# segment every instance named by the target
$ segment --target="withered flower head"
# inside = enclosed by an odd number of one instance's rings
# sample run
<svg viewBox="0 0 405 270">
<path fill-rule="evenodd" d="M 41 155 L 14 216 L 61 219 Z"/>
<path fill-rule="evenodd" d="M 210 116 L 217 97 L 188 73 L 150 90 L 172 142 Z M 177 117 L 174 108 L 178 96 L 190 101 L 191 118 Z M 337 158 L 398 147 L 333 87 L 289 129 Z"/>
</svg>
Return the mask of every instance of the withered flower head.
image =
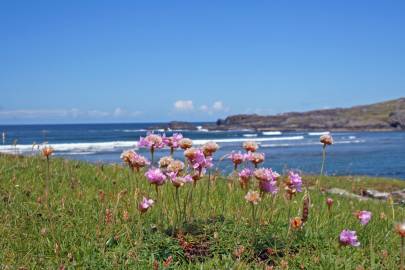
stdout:
<svg viewBox="0 0 405 270">
<path fill-rule="evenodd" d="M 254 141 L 247 141 L 243 143 L 243 148 L 248 152 L 255 152 L 258 148 L 258 144 Z"/>
<path fill-rule="evenodd" d="M 184 150 L 191 148 L 193 144 L 192 140 L 188 138 L 184 138 L 180 140 L 179 143 L 180 148 Z"/>
<path fill-rule="evenodd" d="M 301 218 L 300 217 L 296 217 L 292 219 L 290 223 L 291 228 L 295 230 L 296 230 L 301 228 L 303 223 Z"/>
<path fill-rule="evenodd" d="M 246 201 L 255 205 L 259 203 L 261 200 L 259 192 L 255 191 L 250 191 L 245 195 L 245 199 Z"/>
<path fill-rule="evenodd" d="M 183 162 L 179 160 L 174 160 L 167 166 L 167 170 L 170 172 L 174 172 L 177 173 L 182 171 L 183 170 L 185 166 Z"/>
<path fill-rule="evenodd" d="M 333 139 L 331 135 L 329 134 L 325 134 L 321 136 L 320 137 L 320 141 L 323 145 L 324 143 L 324 146 L 328 145 L 332 145 L 333 143 Z"/>
<path fill-rule="evenodd" d="M 212 141 L 205 143 L 202 147 L 203 152 L 205 156 L 212 156 L 212 154 L 216 152 L 219 148 L 218 144 Z"/>
<path fill-rule="evenodd" d="M 42 148 L 42 152 L 43 156 L 48 157 L 52 155 L 54 151 L 55 150 L 51 147 L 49 146 L 45 146 Z"/>
<path fill-rule="evenodd" d="M 159 167 L 162 168 L 166 168 L 175 160 L 170 156 L 165 156 L 161 158 L 160 157 L 159 163 Z"/>
<path fill-rule="evenodd" d="M 405 237 L 405 221 L 404 223 L 400 223 L 396 224 L 395 229 L 398 234 L 402 237 Z"/>
</svg>

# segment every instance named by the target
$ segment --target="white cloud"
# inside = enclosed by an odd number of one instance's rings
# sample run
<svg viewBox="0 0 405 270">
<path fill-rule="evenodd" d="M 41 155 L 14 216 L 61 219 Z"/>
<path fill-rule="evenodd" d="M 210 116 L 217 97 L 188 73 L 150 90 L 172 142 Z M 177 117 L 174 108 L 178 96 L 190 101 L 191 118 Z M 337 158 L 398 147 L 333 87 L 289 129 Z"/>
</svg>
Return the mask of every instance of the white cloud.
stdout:
<svg viewBox="0 0 405 270">
<path fill-rule="evenodd" d="M 215 111 L 220 111 L 224 109 L 224 106 L 222 101 L 215 101 L 212 106 L 212 109 Z"/>
<path fill-rule="evenodd" d="M 204 112 L 208 112 L 209 111 L 209 107 L 206 105 L 201 105 L 199 109 Z"/>
<path fill-rule="evenodd" d="M 201 111 L 210 114 L 210 115 L 215 113 L 227 111 L 230 109 L 226 107 L 225 107 L 223 102 L 221 101 L 215 101 L 211 106 L 205 105 L 205 104 L 200 106 L 199 109 Z"/>
<path fill-rule="evenodd" d="M 177 100 L 174 104 L 174 106 L 175 110 L 180 111 L 192 111 L 194 108 L 193 101 L 191 100 Z"/>
</svg>

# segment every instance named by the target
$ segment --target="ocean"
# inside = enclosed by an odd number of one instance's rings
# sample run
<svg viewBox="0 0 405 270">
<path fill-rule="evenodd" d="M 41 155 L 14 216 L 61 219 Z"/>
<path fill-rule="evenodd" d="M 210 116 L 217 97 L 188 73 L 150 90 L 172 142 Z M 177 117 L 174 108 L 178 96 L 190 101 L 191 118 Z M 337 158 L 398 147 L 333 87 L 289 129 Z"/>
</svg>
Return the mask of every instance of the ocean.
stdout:
<svg viewBox="0 0 405 270">
<path fill-rule="evenodd" d="M 46 142 L 55 149 L 55 156 L 92 162 L 121 163 L 120 155 L 123 150 L 130 149 L 136 149 L 136 142 L 140 136 L 145 136 L 149 127 L 156 126 L 156 123 L 137 123 L 133 124 L 71 124 L 49 125 L 0 125 L 0 133 L 5 132 L 5 139 L 0 141 L 0 152 L 30 155 L 37 153 L 32 143 L 40 144 Z M 232 163 L 228 160 L 219 161 L 220 158 L 234 150 L 241 150 L 242 142 L 248 140 L 256 140 L 260 145 L 260 151 L 265 153 L 266 159 L 264 166 L 272 168 L 281 173 L 289 169 L 299 170 L 304 173 L 315 174 L 319 173 L 322 154 L 322 146 L 319 142 L 319 137 L 322 132 L 303 131 L 295 132 L 259 132 L 251 130 L 216 131 L 208 131 L 201 128 L 196 131 L 167 131 L 166 135 L 170 136 L 174 132 L 179 132 L 192 139 L 197 146 L 211 140 L 216 141 L 221 147 L 215 155 L 216 166 L 225 173 L 232 171 Z M 326 173 L 330 175 L 356 175 L 381 176 L 405 179 L 405 132 L 365 132 L 351 131 L 349 132 L 331 132 L 336 144 L 327 148 Z M 168 149 L 157 151 L 157 157 L 170 154 Z M 143 148 L 137 150 L 149 158 L 149 152 Z M 175 157 L 183 159 L 182 152 L 177 150 Z M 161 129 L 154 133 L 164 133 Z"/>
</svg>

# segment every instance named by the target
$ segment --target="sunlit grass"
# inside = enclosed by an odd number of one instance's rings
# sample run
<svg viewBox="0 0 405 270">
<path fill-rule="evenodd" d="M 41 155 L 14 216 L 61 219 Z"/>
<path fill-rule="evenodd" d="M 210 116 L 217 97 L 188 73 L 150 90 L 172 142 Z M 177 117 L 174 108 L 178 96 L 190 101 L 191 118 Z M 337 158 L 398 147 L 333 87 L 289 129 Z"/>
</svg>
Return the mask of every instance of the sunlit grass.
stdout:
<svg viewBox="0 0 405 270">
<path fill-rule="evenodd" d="M 405 217 L 402 207 L 396 205 L 393 212 L 390 203 L 382 201 L 358 201 L 319 192 L 315 187 L 317 176 L 303 176 L 304 187 L 309 186 L 310 207 L 308 219 L 302 229 L 292 230 L 288 216 L 301 218 L 305 192 L 299 193 L 289 202 L 281 191 L 274 198 L 269 195 L 263 197 L 256 207 L 255 218 L 252 220 L 252 205 L 245 200 L 246 190 L 241 189 L 238 182 L 231 183 L 219 177 L 208 185 L 207 177 L 199 180 L 193 191 L 193 207 L 188 207 L 186 222 L 178 222 L 175 189 L 172 185 L 160 186 L 160 197 L 157 201 L 155 190 L 144 177 L 142 171 L 138 173 L 117 165 L 95 165 L 82 162 L 59 159 L 50 159 L 49 178 L 48 208 L 44 200 L 44 193 L 47 176 L 47 163 L 45 157 L 21 157 L 0 155 L 0 268 L 56 269 L 62 265 L 66 268 L 109 269 L 113 268 L 144 269 L 163 268 L 180 269 L 263 269 L 267 266 L 273 266 L 278 269 L 355 269 L 360 266 L 366 269 L 398 269 L 400 261 L 400 240 L 394 229 L 395 224 Z M 322 188 L 339 187 L 358 193 L 366 187 L 389 191 L 405 188 L 405 183 L 399 180 L 358 177 L 323 177 Z M 338 238 L 343 228 L 357 231 L 361 247 L 339 246 Z M 369 224 L 362 226 L 353 214 L 359 210 L 372 211 L 373 216 Z M 155 205 L 142 215 L 137 208 L 143 196 L 156 200 Z M 179 188 L 180 206 L 184 203 L 187 194 L 194 185 L 189 184 Z M 329 212 L 326 197 L 331 197 L 334 202 Z"/>
</svg>

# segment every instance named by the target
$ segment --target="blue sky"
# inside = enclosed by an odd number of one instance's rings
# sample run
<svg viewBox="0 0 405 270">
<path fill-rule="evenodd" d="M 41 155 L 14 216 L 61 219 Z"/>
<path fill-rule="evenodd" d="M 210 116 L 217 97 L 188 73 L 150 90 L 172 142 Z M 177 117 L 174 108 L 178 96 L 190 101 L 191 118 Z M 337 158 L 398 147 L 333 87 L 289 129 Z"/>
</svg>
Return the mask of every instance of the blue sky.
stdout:
<svg viewBox="0 0 405 270">
<path fill-rule="evenodd" d="M 137 122 L 179 120 L 208 121 L 236 113 L 274 114 L 283 112 L 347 106 L 376 102 L 405 96 L 405 1 L 399 1 L 136 1 L 10 1 L 0 1 L 0 124 L 23 123 Z"/>
</svg>

